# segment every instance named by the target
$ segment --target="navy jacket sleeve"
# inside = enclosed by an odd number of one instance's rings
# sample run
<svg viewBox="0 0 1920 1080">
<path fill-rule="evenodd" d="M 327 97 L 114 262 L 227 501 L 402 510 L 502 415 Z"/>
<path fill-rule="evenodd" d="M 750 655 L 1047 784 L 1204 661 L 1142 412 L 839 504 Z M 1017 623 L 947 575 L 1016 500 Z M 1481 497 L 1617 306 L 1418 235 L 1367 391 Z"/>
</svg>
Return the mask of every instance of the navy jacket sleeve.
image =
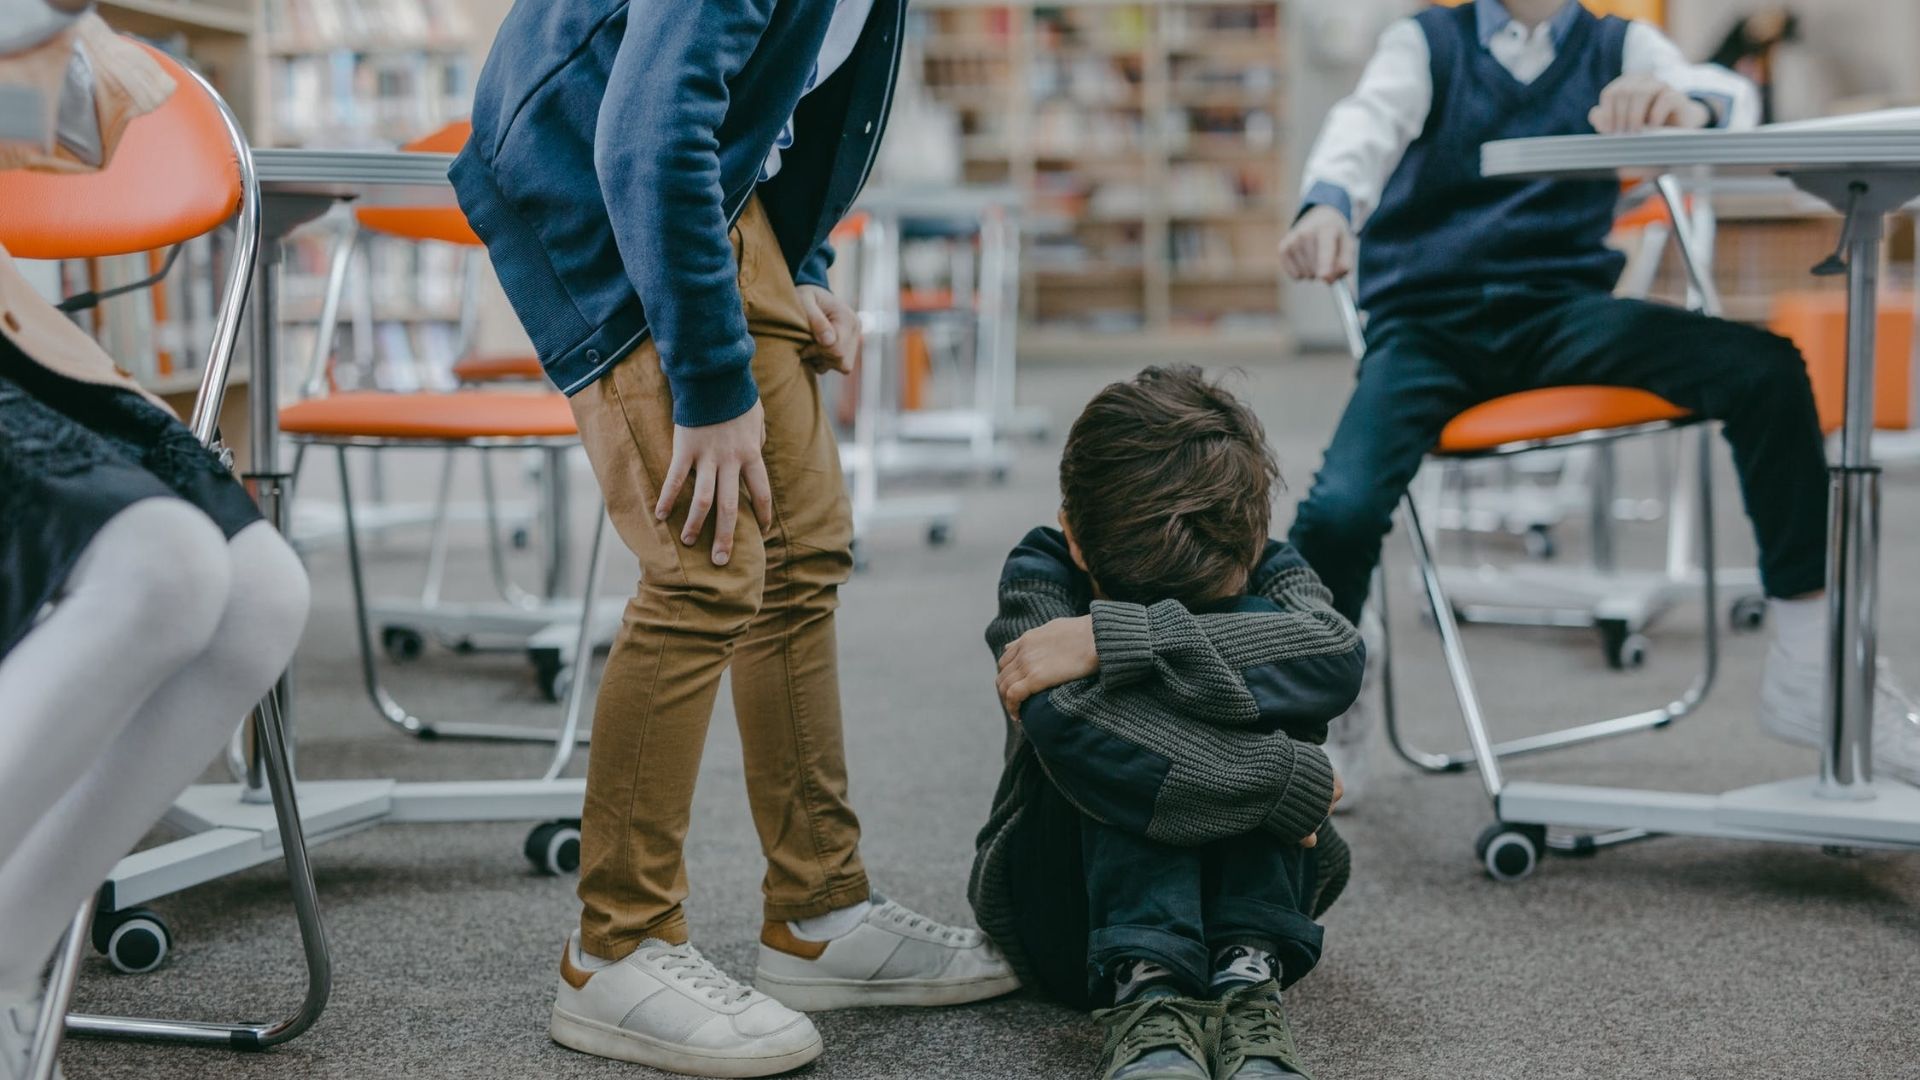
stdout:
<svg viewBox="0 0 1920 1080">
<path fill-rule="evenodd" d="M 750 59 L 769 21 L 775 0 L 702 0 L 696 18 L 682 4 L 654 0 L 629 5 L 627 26 L 599 108 L 595 139 L 595 169 L 622 261 L 645 310 L 673 400 L 674 423 L 684 426 L 707 426 L 740 416 L 758 400 L 750 366 L 754 353 L 737 284 L 737 266 L 724 209 L 717 132 L 726 116 L 730 81 Z"/>
</svg>

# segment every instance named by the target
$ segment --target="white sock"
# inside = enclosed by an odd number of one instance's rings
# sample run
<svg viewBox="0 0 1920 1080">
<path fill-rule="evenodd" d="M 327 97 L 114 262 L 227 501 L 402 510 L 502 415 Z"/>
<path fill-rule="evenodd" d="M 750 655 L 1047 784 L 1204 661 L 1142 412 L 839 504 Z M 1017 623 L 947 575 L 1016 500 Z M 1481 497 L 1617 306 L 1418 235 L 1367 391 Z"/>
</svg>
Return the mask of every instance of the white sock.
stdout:
<svg viewBox="0 0 1920 1080">
<path fill-rule="evenodd" d="M 864 921 L 874 906 L 871 900 L 863 900 L 853 905 L 833 910 L 825 914 L 788 922 L 789 929 L 802 941 L 816 942 L 832 941 L 850 932 Z"/>
<path fill-rule="evenodd" d="M 595 971 L 609 967 L 618 962 L 589 953 L 585 949 L 577 933 L 573 938 L 573 959 L 576 966 L 587 971 Z"/>
<path fill-rule="evenodd" d="M 1232 985 L 1253 985 L 1279 978 L 1279 964 L 1273 953 L 1249 945 L 1229 945 L 1215 951 L 1213 958 L 1213 973 L 1210 986 L 1215 990 Z"/>
<path fill-rule="evenodd" d="M 1822 663 L 1828 643 L 1828 606 L 1826 597 L 1823 593 L 1815 596 L 1795 599 L 1770 599 L 1768 616 L 1774 625 L 1776 647 L 1795 659 L 1813 663 Z"/>
</svg>

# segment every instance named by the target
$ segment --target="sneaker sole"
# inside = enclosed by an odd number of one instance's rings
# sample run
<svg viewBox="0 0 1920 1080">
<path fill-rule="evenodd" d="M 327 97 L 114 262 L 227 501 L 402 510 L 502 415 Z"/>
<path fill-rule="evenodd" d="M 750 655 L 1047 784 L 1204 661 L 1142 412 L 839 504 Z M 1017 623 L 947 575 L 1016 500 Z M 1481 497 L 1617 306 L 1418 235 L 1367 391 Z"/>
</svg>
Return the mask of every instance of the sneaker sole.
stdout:
<svg viewBox="0 0 1920 1080">
<path fill-rule="evenodd" d="M 554 1042 L 574 1050 L 604 1058 L 644 1065 L 680 1074 L 717 1078 L 757 1078 L 789 1072 L 818 1058 L 825 1047 L 817 1032 L 808 1046 L 784 1054 L 759 1056 L 719 1054 L 694 1050 L 569 1013 L 556 1008 L 552 1012 L 549 1033 Z"/>
<path fill-rule="evenodd" d="M 754 979 L 754 988 L 790 1008 L 804 1013 L 846 1008 L 891 1006 L 932 1007 L 964 1004 L 1000 996 L 1020 988 L 1019 978 L 1012 974 L 951 981 L 904 980 L 882 981 L 828 978 L 811 979 L 773 975 L 757 969 Z"/>
</svg>

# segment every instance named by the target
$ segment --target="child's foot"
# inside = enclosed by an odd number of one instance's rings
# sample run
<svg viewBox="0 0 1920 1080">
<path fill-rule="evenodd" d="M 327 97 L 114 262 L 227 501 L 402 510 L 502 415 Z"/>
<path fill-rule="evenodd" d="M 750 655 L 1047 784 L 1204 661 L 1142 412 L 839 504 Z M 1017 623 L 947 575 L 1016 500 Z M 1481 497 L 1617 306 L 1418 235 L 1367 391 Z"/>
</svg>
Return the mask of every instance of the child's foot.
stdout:
<svg viewBox="0 0 1920 1080">
<path fill-rule="evenodd" d="M 1212 1074 L 1214 1080 L 1307 1080 L 1308 1075 L 1300 1065 L 1290 1028 L 1283 1010 L 1278 984 L 1270 980 L 1256 984 L 1243 984 L 1230 989 L 1219 1001 L 1223 1014 Z"/>
<path fill-rule="evenodd" d="M 1777 630 L 1763 672 L 1759 711 L 1762 728 L 1784 740 L 1810 746 L 1823 745 L 1826 739 L 1825 718 L 1827 624 L 1825 598 L 1771 601 L 1770 616 Z M 1874 706 L 1873 756 L 1876 772 L 1891 775 L 1911 784 L 1920 784 L 1920 711 L 1893 679 L 1883 660 L 1878 673 Z"/>
<path fill-rule="evenodd" d="M 809 941 L 795 934 L 792 924 L 771 921 L 765 926 L 754 983 L 757 989 L 795 1010 L 811 1011 L 868 1006 L 935 1006 L 959 1004 L 1000 996 L 1019 988 L 1018 978 L 995 946 L 978 930 L 945 926 L 876 895 L 860 918 L 827 940 Z"/>
<path fill-rule="evenodd" d="M 1216 1004 L 1180 996 L 1168 987 L 1154 986 L 1127 1003 L 1093 1013 L 1096 1020 L 1107 1030 L 1101 1066 L 1101 1080 L 1211 1080 L 1207 1064 L 1208 1024 L 1220 1013 Z"/>
<path fill-rule="evenodd" d="M 722 974 L 693 947 L 649 940 L 618 962 L 595 961 L 579 953 L 576 933 L 567 943 L 549 1032 L 555 1042 L 589 1054 L 646 1065 L 676 1073 L 706 1077 L 762 1077 L 790 1071 L 818 1057 L 824 1045 L 810 1019 Z"/>
</svg>

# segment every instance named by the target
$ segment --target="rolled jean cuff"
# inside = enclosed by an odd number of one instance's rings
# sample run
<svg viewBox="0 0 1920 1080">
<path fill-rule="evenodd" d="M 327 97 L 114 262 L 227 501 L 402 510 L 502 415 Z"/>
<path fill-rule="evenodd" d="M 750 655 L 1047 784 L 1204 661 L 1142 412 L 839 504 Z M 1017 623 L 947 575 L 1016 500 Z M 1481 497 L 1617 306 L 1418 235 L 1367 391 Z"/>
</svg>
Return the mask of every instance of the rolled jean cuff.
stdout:
<svg viewBox="0 0 1920 1080">
<path fill-rule="evenodd" d="M 1088 939 L 1090 996 L 1096 1001 L 1108 1000 L 1110 992 L 1110 969 L 1117 961 L 1129 959 L 1145 960 L 1167 968 L 1188 995 L 1202 995 L 1210 980 L 1210 954 L 1205 944 L 1154 926 L 1140 925 L 1120 925 L 1093 930 Z"/>
<path fill-rule="evenodd" d="M 1272 941 L 1281 969 L 1280 982 L 1283 988 L 1297 982 L 1316 966 L 1321 954 L 1324 930 L 1308 916 L 1290 908 L 1251 898 L 1219 898 L 1208 913 L 1209 954 L 1218 947 L 1249 939 Z"/>
<path fill-rule="evenodd" d="M 860 903 L 872 897 L 872 890 L 865 874 L 861 873 L 824 886 L 810 897 L 799 900 L 776 899 L 770 896 L 764 900 L 764 918 L 769 921 L 789 921 L 815 917 Z"/>
</svg>

